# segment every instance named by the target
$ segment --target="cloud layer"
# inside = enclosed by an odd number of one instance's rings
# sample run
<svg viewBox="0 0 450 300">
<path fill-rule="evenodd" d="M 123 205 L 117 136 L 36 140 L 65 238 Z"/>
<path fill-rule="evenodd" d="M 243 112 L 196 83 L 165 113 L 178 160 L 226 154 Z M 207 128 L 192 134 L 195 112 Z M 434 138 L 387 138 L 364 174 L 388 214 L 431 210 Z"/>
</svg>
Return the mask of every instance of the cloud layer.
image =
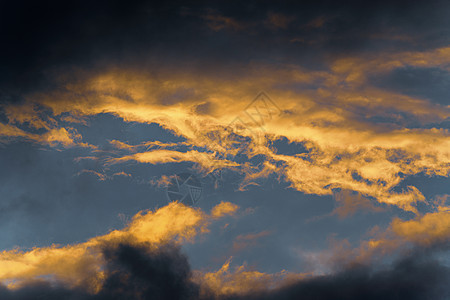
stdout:
<svg viewBox="0 0 450 300">
<path fill-rule="evenodd" d="M 329 299 L 335 297 L 350 299 L 377 299 L 381 297 L 389 299 L 405 298 L 412 299 L 422 299 L 427 296 L 436 299 L 445 299 L 450 292 L 446 284 L 450 278 L 450 269 L 435 258 L 437 252 L 447 249 L 448 245 L 435 243 L 425 252 L 415 252 L 387 266 L 377 267 L 367 264 L 349 265 L 337 272 L 325 275 L 299 274 L 284 272 L 277 274 L 269 274 L 248 270 L 243 266 L 231 271 L 228 262 L 217 272 L 192 271 L 187 259 L 180 251 L 179 242 L 191 238 L 194 233 L 207 231 L 204 226 L 210 219 L 232 213 L 238 208 L 228 203 L 223 203 L 215 207 L 210 217 L 197 210 L 178 204 L 172 204 L 152 213 L 138 214 L 126 229 L 95 238 L 83 244 L 43 249 L 34 249 L 28 252 L 3 252 L 1 259 L 2 279 L 9 278 L 9 284 L 0 288 L 1 299 L 28 299 L 32 298 L 59 299 L 148 299 L 296 299 L 300 297 L 307 299 Z M 409 222 L 402 225 L 411 227 Z"/>
<path fill-rule="evenodd" d="M 448 95 L 450 72 L 450 5 L 444 1 L 340 1 L 275 1 L 177 1 L 169 3 L 102 1 L 92 3 L 85 1 L 4 1 L 0 5 L 0 33 L 4 47 L 0 48 L 0 223 L 0 299 L 46 298 L 51 299 L 363 299 L 444 299 L 449 297 L 448 242 L 450 238 L 449 192 L 450 158 L 450 106 Z M 187 173 L 196 178 L 198 200 L 192 208 L 170 200 L 167 187 Z"/>
</svg>

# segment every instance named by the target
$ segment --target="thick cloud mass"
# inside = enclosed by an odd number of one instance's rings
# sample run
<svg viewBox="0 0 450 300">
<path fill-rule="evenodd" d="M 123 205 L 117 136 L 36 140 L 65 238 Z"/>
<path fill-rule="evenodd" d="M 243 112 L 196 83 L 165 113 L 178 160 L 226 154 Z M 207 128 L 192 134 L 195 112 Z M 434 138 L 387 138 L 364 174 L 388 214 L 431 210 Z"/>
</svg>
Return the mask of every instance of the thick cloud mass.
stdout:
<svg viewBox="0 0 450 300">
<path fill-rule="evenodd" d="M 18 99 L 24 91 L 32 91 L 54 87 L 54 78 L 74 68 L 96 68 L 114 65 L 134 65 L 146 69 L 174 66 L 192 69 L 220 69 L 230 64 L 264 61 L 272 63 L 305 63 L 320 68 L 321 62 L 339 56 L 368 51 L 413 49 L 422 50 L 442 46 L 448 44 L 449 6 L 445 1 L 430 1 L 425 5 L 419 1 L 373 1 L 364 4 L 358 1 L 299 1 L 295 2 L 245 1 L 177 1 L 169 3 L 158 3 L 147 1 L 126 2 L 122 1 L 48 1 L 3 1 L 0 5 L 0 31 L 3 46 L 0 50 L 0 95 L 3 101 Z"/>
<path fill-rule="evenodd" d="M 68 289 L 61 286 L 54 286 L 48 282 L 37 282 L 29 284 L 16 290 L 9 290 L 3 287 L 0 292 L 0 299 L 90 299 L 94 300 L 113 299 L 199 299 L 199 287 L 190 281 L 190 267 L 185 256 L 180 253 L 178 248 L 174 246 L 164 246 L 155 250 L 149 250 L 146 246 L 138 247 L 125 244 L 116 246 L 105 247 L 104 254 L 106 261 L 105 271 L 106 277 L 99 292 L 93 295 L 84 290 L 84 286 L 74 289 Z"/>
<path fill-rule="evenodd" d="M 448 285 L 450 273 L 448 268 L 431 261 L 418 262 L 413 259 L 407 259 L 393 265 L 391 269 L 383 271 L 374 272 L 364 268 L 356 268 L 332 275 L 297 283 L 291 286 L 269 294 L 248 297 L 248 299 L 303 299 L 307 300 L 344 299 L 365 299 L 369 300 L 382 299 L 409 299 L 413 300 L 426 299 L 448 299 L 450 292 Z"/>
<path fill-rule="evenodd" d="M 200 293 L 201 286 L 192 281 L 190 267 L 187 259 L 176 246 L 166 245 L 153 251 L 144 245 L 140 246 L 133 246 L 126 244 L 120 244 L 115 246 L 108 246 L 104 248 L 104 256 L 106 260 L 105 274 L 106 278 L 97 294 L 92 294 L 85 291 L 83 285 L 75 289 L 70 289 L 43 281 L 31 283 L 17 289 L 11 290 L 4 287 L 0 288 L 0 298 L 6 300 L 33 299 L 78 299 L 82 300 L 125 299 L 133 300 L 160 299 L 214 299 L 213 293 L 207 289 Z M 320 276 L 305 280 L 298 281 L 274 290 L 257 290 L 247 294 L 226 294 L 218 297 L 222 299 L 313 299 L 317 300 L 326 299 L 407 299 L 411 300 L 428 299 L 448 299 L 450 292 L 448 285 L 450 278 L 450 269 L 434 260 L 425 257 L 416 255 L 394 263 L 391 267 L 379 270 L 372 270 L 368 267 L 356 266 L 332 275 Z"/>
<path fill-rule="evenodd" d="M 112 299 L 194 299 L 198 297 L 198 287 L 194 284 L 190 282 L 190 267 L 185 256 L 180 253 L 178 248 L 167 246 L 149 253 L 142 249 L 126 245 L 121 245 L 116 249 L 108 249 L 106 252 L 106 258 L 109 262 L 107 269 L 109 276 L 102 287 L 99 298 Z"/>
</svg>

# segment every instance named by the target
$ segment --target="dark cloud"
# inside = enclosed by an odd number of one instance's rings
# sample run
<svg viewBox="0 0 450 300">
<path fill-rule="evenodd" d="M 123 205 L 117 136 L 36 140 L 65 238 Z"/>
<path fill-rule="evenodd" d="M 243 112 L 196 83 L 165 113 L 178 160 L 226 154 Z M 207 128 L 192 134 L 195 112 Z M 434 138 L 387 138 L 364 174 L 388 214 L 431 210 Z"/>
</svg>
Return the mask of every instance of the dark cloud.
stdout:
<svg viewBox="0 0 450 300">
<path fill-rule="evenodd" d="M 146 247 L 139 248 L 128 245 L 120 245 L 116 248 L 108 249 L 104 252 L 107 262 L 108 260 L 107 271 L 108 276 L 103 285 L 101 291 L 98 296 L 101 299 L 198 299 L 199 295 L 199 288 L 190 279 L 191 274 L 189 265 L 186 257 L 182 255 L 177 247 L 173 246 L 164 246 L 153 251 L 149 251 Z"/>
<path fill-rule="evenodd" d="M 373 1 L 366 3 L 355 1 L 304 1 L 290 2 L 249 1 L 244 3 L 237 1 L 176 1 L 169 3 L 159 3 L 147 1 L 63 1 L 3 1 L 0 5 L 0 33 L 3 45 L 0 49 L 0 96 L 3 101 L 20 100 L 27 91 L 58 88 L 55 79 L 61 80 L 62 73 L 68 81 L 74 68 L 101 71 L 102 67 L 123 66 L 155 70 L 159 68 L 187 68 L 194 71 L 215 72 L 220 68 L 225 69 L 237 63 L 247 63 L 251 61 L 263 61 L 271 63 L 300 63 L 314 67 L 320 66 L 324 59 L 342 55 L 353 55 L 362 51 L 369 51 L 430 48 L 448 44 L 449 12 L 450 5 L 444 1 L 431 1 L 426 4 L 419 1 Z"/>
<path fill-rule="evenodd" d="M 20 289 L 12 291 L 3 286 L 0 286 L 0 295 L 2 299 L 7 300 L 20 300 L 43 299 L 64 299 L 73 300 L 78 299 L 82 300 L 85 299 L 89 299 L 90 295 L 84 291 L 79 289 L 73 290 L 67 289 L 63 287 L 52 287 L 50 283 L 46 282 L 34 282 Z"/>
<path fill-rule="evenodd" d="M 447 285 L 450 278 L 449 268 L 432 261 L 419 261 L 415 258 L 413 259 L 407 259 L 397 263 L 389 270 L 374 272 L 364 267 L 351 269 L 335 275 L 320 277 L 300 282 L 269 294 L 246 297 L 248 299 L 313 299 L 317 300 L 328 299 L 410 299 L 447 299 L 450 295 L 450 291 Z"/>
<path fill-rule="evenodd" d="M 395 69 L 388 74 L 383 74 L 372 79 L 375 84 L 383 88 L 411 96 L 430 100 L 443 105 L 448 105 L 450 102 L 450 98 L 448 92 L 450 88 L 450 72 L 439 68 L 423 68 L 405 67 L 403 68 Z"/>
<path fill-rule="evenodd" d="M 214 299 L 213 294 L 206 289 L 200 294 L 200 286 L 193 283 L 189 263 L 178 247 L 171 245 L 166 245 L 152 251 L 147 245 L 133 246 L 125 244 L 104 247 L 104 254 L 106 265 L 105 270 L 106 278 L 99 292 L 94 295 L 87 293 L 83 286 L 73 289 L 43 281 L 33 282 L 18 289 L 10 290 L 4 287 L 0 287 L 0 298 L 7 300 L 30 299 L 87 299 L 91 300 L 120 299 Z M 253 292 L 243 295 L 226 295 L 218 298 L 223 299 L 350 299 L 448 299 L 450 292 L 448 285 L 450 278 L 450 269 L 422 252 L 394 263 L 390 268 L 372 268 L 361 266 L 355 266 L 333 275 L 318 276 L 307 280 L 303 280 L 275 290 L 268 290 L 261 292 Z"/>
</svg>

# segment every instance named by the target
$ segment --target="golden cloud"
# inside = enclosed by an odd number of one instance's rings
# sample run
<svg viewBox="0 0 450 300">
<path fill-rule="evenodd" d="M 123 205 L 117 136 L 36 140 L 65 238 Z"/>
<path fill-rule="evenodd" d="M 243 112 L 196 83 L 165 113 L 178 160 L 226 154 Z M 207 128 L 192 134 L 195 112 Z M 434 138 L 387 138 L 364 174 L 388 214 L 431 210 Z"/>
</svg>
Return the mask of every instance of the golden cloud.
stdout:
<svg viewBox="0 0 450 300">
<path fill-rule="evenodd" d="M 253 292 L 267 291 L 284 286 L 312 275 L 307 273 L 293 273 L 283 270 L 277 273 L 272 274 L 260 272 L 255 270 L 250 270 L 244 265 L 238 266 L 233 269 L 230 267 L 231 261 L 231 257 L 220 269 L 214 272 L 210 272 L 194 271 L 194 281 L 198 282 L 202 288 L 201 292 L 208 296 L 211 292 L 214 296 L 219 297 L 225 295 L 242 295 L 249 294 Z"/>
<path fill-rule="evenodd" d="M 273 174 L 291 183 L 291 187 L 301 192 L 322 195 L 332 195 L 335 188 L 356 191 L 364 197 L 372 197 L 383 203 L 397 206 L 416 213 L 415 202 L 426 200 L 420 191 L 412 186 L 398 192 L 393 191 L 405 177 L 421 173 L 431 176 L 448 176 L 450 169 L 450 139 L 448 130 L 441 128 L 406 128 L 405 115 L 422 124 L 443 121 L 450 116 L 450 107 L 380 89 L 371 85 L 367 78 L 372 74 L 382 74 L 403 66 L 433 67 L 448 68 L 450 63 L 449 47 L 425 52 L 409 52 L 340 59 L 330 63 L 328 71 L 310 71 L 292 64 L 279 67 L 251 64 L 240 74 L 235 76 L 161 70 L 158 76 L 137 70 L 110 70 L 94 74 L 79 73 L 80 81 L 65 81 L 63 89 L 28 95 L 24 107 L 7 108 L 9 124 L 1 124 L 0 135 L 5 139 L 23 137 L 53 146 L 87 146 L 75 130 L 57 125 L 58 119 L 69 116 L 78 119 L 108 112 L 128 122 L 155 123 L 186 140 L 182 143 L 146 142 L 133 146 L 117 140 L 110 141 L 116 149 L 129 152 L 110 159 L 110 163 L 133 161 L 150 164 L 192 162 L 208 173 L 221 168 L 237 170 L 245 175 L 241 189 Z M 307 151 L 291 155 L 280 154 L 272 142 L 282 138 L 291 143 L 301 143 Z M 238 163 L 229 158 L 240 153 L 252 157 L 259 155 L 266 160 L 260 168 L 247 163 Z M 252 102 L 252 98 L 261 87 L 269 92 L 276 105 L 267 101 Z M 48 128 L 44 134 L 30 133 L 18 126 L 26 122 L 32 123 L 34 127 Z M 47 119 L 40 118 L 37 111 L 40 106 L 52 112 L 52 117 Z M 371 121 L 371 118 L 386 119 L 385 123 Z M 191 147 L 188 151 L 177 148 L 181 145 Z M 309 87 L 298 90 L 297 86 Z M 276 116 L 272 114 L 280 108 Z"/>
<path fill-rule="evenodd" d="M 426 248 L 444 245 L 450 241 L 450 211 L 447 206 L 438 206 L 435 211 L 426 213 L 409 220 L 403 220 L 399 218 L 394 218 L 388 227 L 383 230 L 377 226 L 368 233 L 374 237 L 367 240 L 363 240 L 357 248 L 351 248 L 348 242 L 344 241 L 333 241 L 333 246 L 331 251 L 324 253 L 322 259 L 341 263 L 364 263 L 371 261 L 409 249 L 412 247 Z M 328 259 L 324 259 L 327 255 Z"/>
</svg>

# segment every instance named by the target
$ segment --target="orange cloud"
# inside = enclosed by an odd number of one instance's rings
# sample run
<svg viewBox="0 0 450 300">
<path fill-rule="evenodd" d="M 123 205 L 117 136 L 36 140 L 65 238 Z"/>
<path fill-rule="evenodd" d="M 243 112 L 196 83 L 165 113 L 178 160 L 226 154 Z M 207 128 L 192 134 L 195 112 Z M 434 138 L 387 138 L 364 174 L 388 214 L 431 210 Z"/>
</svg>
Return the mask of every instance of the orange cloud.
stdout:
<svg viewBox="0 0 450 300">
<path fill-rule="evenodd" d="M 233 251 L 237 252 L 246 248 L 256 246 L 257 244 L 257 240 L 266 236 L 270 235 L 272 232 L 268 231 L 260 231 L 262 232 L 252 234 L 240 235 L 238 235 L 235 239 L 233 243 Z"/>
<path fill-rule="evenodd" d="M 215 154 L 196 151 L 194 150 L 186 152 L 181 152 L 169 150 L 154 150 L 152 151 L 139 153 L 110 160 L 111 163 L 116 163 L 133 160 L 144 163 L 156 164 L 169 163 L 177 163 L 185 161 L 196 162 L 202 169 L 208 173 L 221 168 L 231 168 L 239 165 L 234 162 L 222 159 L 218 159 L 213 156 Z"/>
<path fill-rule="evenodd" d="M 76 129 L 70 128 L 54 128 L 50 129 L 43 134 L 38 134 L 30 133 L 17 127 L 13 125 L 0 123 L 0 141 L 5 143 L 10 141 L 16 138 L 23 138 L 23 139 L 35 142 L 53 147 L 60 147 L 67 148 L 76 146 L 90 148 L 94 149 L 97 148 L 93 145 L 81 142 L 81 135 L 77 133 Z"/>
<path fill-rule="evenodd" d="M 446 207 L 441 207 L 438 212 L 433 213 L 429 213 L 415 219 L 407 221 L 403 221 L 397 218 L 391 223 L 391 229 L 394 234 L 408 241 L 425 246 L 442 241 L 448 241 L 450 238 L 450 209 Z"/>
<path fill-rule="evenodd" d="M 232 203 L 228 202 L 221 202 L 220 204 L 215 206 L 212 210 L 211 212 L 211 216 L 215 218 L 220 218 L 227 215 L 232 215 L 238 208 L 238 206 Z"/>
<path fill-rule="evenodd" d="M 335 193 L 335 197 L 337 206 L 331 214 L 337 214 L 341 219 L 354 214 L 359 210 L 382 211 L 383 209 L 374 205 L 370 200 L 364 197 L 360 194 L 355 194 L 348 190 L 344 190 L 339 192 Z"/>
<path fill-rule="evenodd" d="M 183 145 L 191 148 L 188 152 L 177 149 L 181 144 L 167 144 L 156 141 L 133 145 L 114 140 L 110 142 L 117 149 L 127 152 L 109 162 L 175 163 L 189 161 L 194 163 L 207 173 L 222 168 L 237 170 L 245 175 L 242 189 L 272 174 L 291 183 L 291 187 L 302 192 L 330 196 L 335 188 L 356 191 L 364 197 L 372 197 L 382 203 L 396 206 L 416 213 L 415 203 L 425 200 L 422 194 L 415 186 L 396 193 L 392 191 L 407 176 L 422 173 L 428 176 L 448 176 L 450 172 L 450 140 L 448 130 L 441 128 L 407 129 L 404 114 L 422 124 L 443 121 L 450 116 L 450 107 L 380 89 L 371 85 L 367 78 L 375 73 L 379 75 L 404 66 L 432 66 L 447 69 L 450 63 L 449 47 L 425 52 L 406 52 L 343 58 L 329 63 L 328 70 L 310 71 L 295 65 L 272 66 L 251 64 L 240 74 L 232 76 L 191 72 L 160 70 L 158 76 L 135 70 L 111 70 L 94 74 L 80 73 L 78 82 L 63 81 L 64 89 L 29 95 L 24 108 L 14 107 L 9 110 L 10 124 L 1 124 L 0 135 L 4 141 L 22 137 L 53 146 L 89 146 L 81 142 L 82 137 L 74 131 L 59 127 L 49 120 L 43 121 L 50 129 L 42 135 L 31 134 L 16 125 L 31 121 L 39 127 L 37 107 L 44 107 L 53 113 L 53 121 L 68 114 L 77 118 L 109 113 L 121 118 L 126 122 L 155 123 L 186 140 Z M 267 118 L 268 111 L 261 111 L 261 103 L 249 108 L 254 96 L 261 87 L 268 91 L 281 111 L 274 117 Z M 271 144 L 280 137 L 289 142 L 303 143 L 308 152 L 291 155 L 280 154 Z M 259 155 L 265 159 L 262 168 L 244 162 L 239 164 L 230 157 L 242 152 L 249 157 Z M 371 122 L 371 118 L 385 118 L 387 123 Z M 296 86 L 310 87 L 300 91 Z M 198 110 L 200 105 L 208 109 Z M 75 95 L 86 95 L 83 99 Z"/>
<path fill-rule="evenodd" d="M 130 145 L 126 143 L 116 140 L 113 140 L 109 141 L 111 145 L 118 149 L 127 150 L 131 152 L 135 152 L 144 149 L 148 150 L 151 148 L 158 148 L 158 149 L 170 147 L 174 147 L 182 145 L 186 145 L 186 143 L 165 143 L 158 141 L 145 142 L 138 145 Z"/>
<path fill-rule="evenodd" d="M 276 28 L 286 29 L 291 22 L 295 20 L 295 17 L 291 16 L 289 16 L 279 13 L 269 13 L 267 18 L 266 23 Z"/>
<path fill-rule="evenodd" d="M 210 272 L 194 271 L 194 281 L 198 282 L 202 288 L 201 292 L 205 295 L 209 295 L 211 293 L 216 297 L 225 295 L 230 296 L 230 295 L 247 294 L 259 291 L 266 291 L 280 287 L 301 279 L 306 278 L 312 274 L 292 273 L 283 270 L 277 273 L 271 274 L 261 272 L 253 270 L 248 270 L 245 265 L 238 266 L 233 269 L 230 268 L 231 258 L 216 272 Z"/>
<path fill-rule="evenodd" d="M 373 238 L 362 241 L 359 247 L 351 249 L 343 244 L 333 249 L 331 256 L 333 260 L 343 262 L 365 262 L 389 255 L 395 254 L 396 252 L 404 250 L 411 246 L 424 248 L 447 243 L 450 239 L 450 211 L 447 206 L 439 206 L 436 211 L 417 216 L 413 219 L 409 220 L 403 220 L 399 218 L 394 218 L 386 230 L 382 230 L 376 226 L 372 231 Z"/>
<path fill-rule="evenodd" d="M 212 30 L 217 31 L 224 29 L 240 30 L 244 28 L 244 25 L 233 18 L 217 14 L 211 12 L 203 17 L 207 22 L 208 25 Z"/>
</svg>

